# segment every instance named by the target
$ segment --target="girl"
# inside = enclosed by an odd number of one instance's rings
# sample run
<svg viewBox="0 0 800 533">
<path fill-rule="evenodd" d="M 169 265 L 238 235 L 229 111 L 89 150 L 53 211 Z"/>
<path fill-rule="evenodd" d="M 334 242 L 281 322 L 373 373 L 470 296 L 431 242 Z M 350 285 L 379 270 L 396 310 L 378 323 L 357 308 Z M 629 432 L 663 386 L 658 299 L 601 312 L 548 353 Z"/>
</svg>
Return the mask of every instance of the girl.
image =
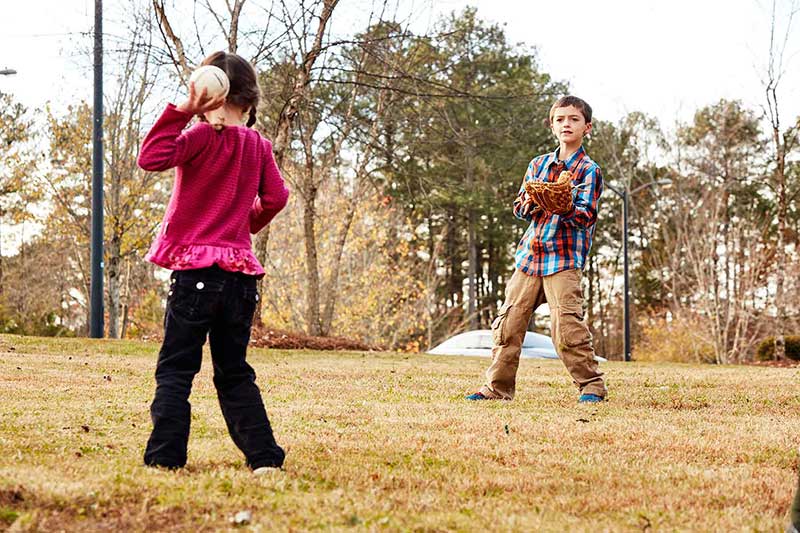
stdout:
<svg viewBox="0 0 800 533">
<path fill-rule="evenodd" d="M 248 466 L 258 473 L 269 467 L 281 467 L 285 454 L 274 438 L 252 367 L 245 360 L 257 298 L 257 281 L 265 272 L 251 250 L 250 234 L 263 229 L 286 204 L 289 194 L 273 157 L 271 143 L 249 127 L 254 124 L 259 93 L 255 69 L 239 55 L 217 51 L 201 63 L 220 67 L 230 79 L 230 93 L 225 97 L 207 97 L 205 89 L 199 95 L 191 83 L 188 100 L 177 106 L 169 104 L 144 140 L 137 164 L 146 171 L 162 171 L 176 166 L 174 189 L 159 233 L 145 258 L 158 265 L 173 270 L 166 310 L 164 339 L 157 363 L 155 396 L 151 406 L 153 428 L 144 456 L 145 465 L 178 468 L 185 466 L 190 425 L 190 405 L 188 401 L 193 378 L 201 367 L 202 349 L 208 334 L 218 399 L 231 437 L 245 455 Z M 182 131 L 196 114 L 201 120 L 186 131 Z"/>
</svg>

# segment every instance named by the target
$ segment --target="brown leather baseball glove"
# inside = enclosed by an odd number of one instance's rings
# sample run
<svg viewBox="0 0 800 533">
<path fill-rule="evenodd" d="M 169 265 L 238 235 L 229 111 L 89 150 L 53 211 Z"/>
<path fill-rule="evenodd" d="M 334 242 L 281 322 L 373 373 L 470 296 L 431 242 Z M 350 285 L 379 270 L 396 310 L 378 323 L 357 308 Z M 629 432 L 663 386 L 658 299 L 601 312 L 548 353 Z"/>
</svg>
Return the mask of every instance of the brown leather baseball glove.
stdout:
<svg viewBox="0 0 800 533">
<path fill-rule="evenodd" d="M 572 175 L 571 171 L 562 171 L 555 182 L 527 181 L 524 185 L 526 192 L 535 204 L 546 211 L 559 215 L 564 215 L 570 212 L 573 207 L 573 196 L 572 192 L 573 188 L 571 183 Z"/>
</svg>

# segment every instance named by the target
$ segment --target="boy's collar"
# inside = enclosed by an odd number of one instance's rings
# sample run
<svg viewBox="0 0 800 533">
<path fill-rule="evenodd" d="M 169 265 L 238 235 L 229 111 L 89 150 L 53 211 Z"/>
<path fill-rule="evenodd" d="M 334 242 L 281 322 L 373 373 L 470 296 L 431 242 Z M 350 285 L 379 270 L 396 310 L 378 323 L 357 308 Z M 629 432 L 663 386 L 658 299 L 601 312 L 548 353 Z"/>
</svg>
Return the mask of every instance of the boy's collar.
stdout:
<svg viewBox="0 0 800 533">
<path fill-rule="evenodd" d="M 582 158 L 585 154 L 585 148 L 581 145 L 577 151 L 573 154 L 563 163 L 566 168 L 571 168 L 578 159 Z M 550 165 L 559 163 L 559 155 L 560 147 L 556 147 L 556 148 L 552 154 L 552 160 L 550 161 Z"/>
</svg>

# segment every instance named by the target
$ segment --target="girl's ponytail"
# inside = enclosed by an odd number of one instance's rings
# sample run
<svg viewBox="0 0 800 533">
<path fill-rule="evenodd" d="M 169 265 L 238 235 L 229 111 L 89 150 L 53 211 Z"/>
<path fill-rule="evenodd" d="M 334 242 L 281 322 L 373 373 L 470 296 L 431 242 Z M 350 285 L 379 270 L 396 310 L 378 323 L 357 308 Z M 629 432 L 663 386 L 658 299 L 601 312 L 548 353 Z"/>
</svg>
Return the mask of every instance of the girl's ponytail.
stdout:
<svg viewBox="0 0 800 533">
<path fill-rule="evenodd" d="M 260 93 L 257 74 L 252 64 L 237 54 L 220 51 L 212 54 L 204 59 L 201 65 L 213 65 L 222 69 L 228 76 L 230 83 L 230 88 L 226 101 L 243 109 L 250 109 L 246 127 L 254 125 L 256 121 L 256 110 L 259 100 Z"/>
</svg>

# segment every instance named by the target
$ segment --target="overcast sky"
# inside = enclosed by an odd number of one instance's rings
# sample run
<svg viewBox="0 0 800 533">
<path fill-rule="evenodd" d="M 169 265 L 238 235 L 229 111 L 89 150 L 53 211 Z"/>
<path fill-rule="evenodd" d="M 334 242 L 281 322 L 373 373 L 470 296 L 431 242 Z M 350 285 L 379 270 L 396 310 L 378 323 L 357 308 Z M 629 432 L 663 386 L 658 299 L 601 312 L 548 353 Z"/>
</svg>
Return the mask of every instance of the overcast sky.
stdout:
<svg viewBox="0 0 800 533">
<path fill-rule="evenodd" d="M 658 117 L 664 126 L 670 126 L 677 117 L 687 121 L 698 107 L 713 103 L 721 98 L 740 99 L 754 109 L 764 104 L 762 80 L 768 55 L 770 0 L 575 0 L 559 3 L 541 0 L 397 0 L 402 12 L 410 13 L 416 27 L 423 31 L 438 15 L 474 5 L 482 18 L 505 25 L 509 40 L 536 47 L 542 68 L 556 79 L 569 82 L 573 92 L 589 101 L 599 119 L 614 120 L 631 111 L 641 111 Z M 17 69 L 17 76 L 0 76 L 0 91 L 11 93 L 29 107 L 36 108 L 50 101 L 59 108 L 83 96 L 91 100 L 91 64 L 79 51 L 91 48 L 94 0 L 29 0 L 22 2 L 5 1 L 0 22 L 0 66 Z M 784 60 L 785 73 L 779 93 L 786 123 L 800 114 L 800 14 L 796 16 Z M 360 26 L 353 21 L 366 11 L 367 0 L 342 0 L 334 15 L 334 30 L 341 33 Z M 105 21 L 106 33 L 121 33 L 113 20 Z M 105 0 L 110 19 L 118 1 Z M 171 6 L 191 5 L 191 0 L 172 0 Z M 791 0 L 778 0 L 785 14 Z"/>
</svg>

